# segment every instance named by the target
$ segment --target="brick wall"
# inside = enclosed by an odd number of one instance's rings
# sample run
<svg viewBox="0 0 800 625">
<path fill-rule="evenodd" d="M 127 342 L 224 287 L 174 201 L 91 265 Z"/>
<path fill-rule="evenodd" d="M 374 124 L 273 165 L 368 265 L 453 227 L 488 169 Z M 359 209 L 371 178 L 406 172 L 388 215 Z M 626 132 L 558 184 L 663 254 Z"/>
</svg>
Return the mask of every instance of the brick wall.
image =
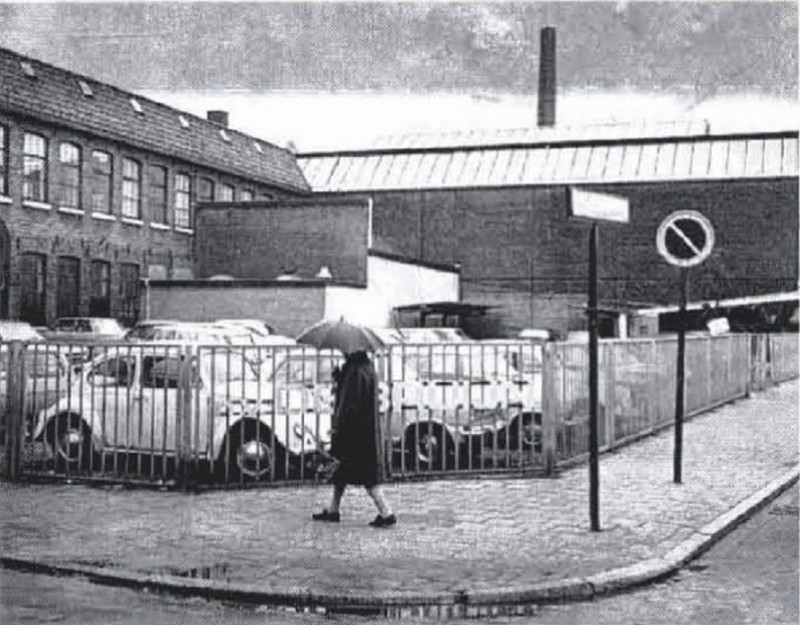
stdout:
<svg viewBox="0 0 800 625">
<path fill-rule="evenodd" d="M 119 277 L 120 263 L 131 263 L 139 266 L 141 276 L 146 277 L 150 266 L 161 266 L 168 275 L 191 273 L 193 238 L 190 234 L 174 230 L 171 219 L 174 200 L 174 176 L 175 172 L 188 173 L 195 179 L 199 175 L 234 185 L 239 190 L 247 188 L 258 192 L 279 192 L 245 180 L 125 146 L 111 141 L 0 112 L 0 122 L 8 133 L 9 186 L 7 195 L 0 197 L 0 219 L 8 230 L 10 247 L 8 285 L 8 316 L 14 318 L 19 316 L 20 277 L 20 254 L 27 252 L 41 253 L 47 256 L 46 319 L 51 324 L 56 316 L 57 257 L 74 256 L 81 260 L 79 312 L 84 315 L 89 313 L 92 259 L 111 263 L 111 315 L 120 317 L 123 307 Z M 28 131 L 48 138 L 48 162 L 47 210 L 22 204 L 23 133 Z M 82 147 L 82 215 L 77 215 L 58 210 L 57 187 L 59 179 L 59 145 L 64 140 Z M 111 220 L 92 216 L 90 202 L 91 151 L 95 149 L 106 151 L 113 156 Z M 137 223 L 122 223 L 121 214 L 122 156 L 136 159 L 142 166 L 142 219 Z M 167 167 L 167 188 L 169 223 L 166 228 L 152 227 L 148 203 L 148 168 L 151 164 Z"/>
<path fill-rule="evenodd" d="M 201 207 L 197 215 L 196 272 L 199 277 L 209 277 L 219 273 L 245 279 L 272 279 L 294 268 L 298 276 L 306 278 L 315 276 L 322 266 L 327 266 L 336 280 L 365 284 L 369 228 L 369 203 L 365 200 L 332 201 L 321 199 L 300 202 L 256 203 L 247 206 L 231 204 Z"/>
<path fill-rule="evenodd" d="M 546 301 L 559 294 L 572 296 L 568 300 L 585 298 L 588 248 L 588 225 L 567 221 L 564 187 L 390 192 L 374 193 L 373 222 L 377 245 L 430 261 L 461 264 L 464 300 L 491 304 L 493 297 L 506 303 L 505 325 L 526 327 L 531 323 L 525 304 L 533 291 L 536 301 Z M 708 216 L 716 230 L 717 245 L 709 260 L 693 271 L 691 297 L 698 299 L 729 297 L 796 289 L 798 280 L 798 181 L 791 179 L 720 181 L 596 186 L 597 190 L 624 195 L 630 199 L 631 224 L 600 226 L 601 298 L 641 303 L 671 303 L 678 297 L 678 271 L 660 258 L 655 247 L 655 234 L 660 221 L 675 209 L 696 209 Z M 557 322 L 560 329 L 577 329 L 583 322 L 583 312 L 577 308 L 556 307 L 570 317 Z M 527 294 L 521 298 L 510 294 L 516 291 Z"/>
<path fill-rule="evenodd" d="M 294 337 L 304 328 L 322 319 L 324 315 L 325 285 L 291 284 L 248 285 L 208 282 L 201 284 L 171 284 L 167 282 L 153 282 L 149 289 L 147 317 L 157 319 L 176 319 L 190 321 L 211 321 L 222 318 L 256 318 L 267 322 L 280 334 Z"/>
</svg>

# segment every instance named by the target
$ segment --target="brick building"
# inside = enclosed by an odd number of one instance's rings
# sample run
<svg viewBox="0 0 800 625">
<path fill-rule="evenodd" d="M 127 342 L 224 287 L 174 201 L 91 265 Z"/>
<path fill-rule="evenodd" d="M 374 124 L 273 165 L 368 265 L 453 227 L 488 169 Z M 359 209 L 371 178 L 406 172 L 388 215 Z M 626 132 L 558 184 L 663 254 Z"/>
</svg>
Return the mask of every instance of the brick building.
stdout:
<svg viewBox="0 0 800 625">
<path fill-rule="evenodd" d="M 410 135 L 377 148 L 355 151 L 300 154 L 297 159 L 314 191 L 343 196 L 364 194 L 372 198 L 376 249 L 429 261 L 461 265 L 463 301 L 498 306 L 499 314 L 488 334 L 508 334 L 527 326 L 565 331 L 584 328 L 588 245 L 587 225 L 567 220 L 566 189 L 570 185 L 626 196 L 630 202 L 630 224 L 600 228 L 600 294 L 603 306 L 621 311 L 677 301 L 679 273 L 658 255 L 655 244 L 656 229 L 665 216 L 678 209 L 695 209 L 708 216 L 716 230 L 716 246 L 709 260 L 693 271 L 691 299 L 710 300 L 798 290 L 798 131 L 717 135 L 705 125 L 673 124 L 643 128 L 535 129 L 486 135 Z"/>
<path fill-rule="evenodd" d="M 129 324 L 137 319 L 140 306 L 140 278 L 191 278 L 193 274 L 194 205 L 199 201 L 251 201 L 308 195 L 309 188 L 291 152 L 228 128 L 225 112 L 211 112 L 206 120 L 7 50 L 0 48 L 0 318 L 19 318 L 41 326 L 61 316 L 84 315 L 114 316 Z"/>
</svg>

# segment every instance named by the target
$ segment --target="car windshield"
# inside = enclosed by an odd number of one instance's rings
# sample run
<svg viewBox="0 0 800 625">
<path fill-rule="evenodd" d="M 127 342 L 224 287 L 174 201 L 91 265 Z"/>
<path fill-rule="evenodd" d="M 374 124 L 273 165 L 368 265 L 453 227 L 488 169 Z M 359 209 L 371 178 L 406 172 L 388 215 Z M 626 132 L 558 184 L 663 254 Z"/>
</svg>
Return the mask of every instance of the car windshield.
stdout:
<svg viewBox="0 0 800 625">
<path fill-rule="evenodd" d="M 291 355 L 285 358 L 275 367 L 274 372 L 267 372 L 268 379 L 273 380 L 277 384 L 332 384 L 333 380 L 332 372 L 335 364 L 332 356 L 323 356 Z"/>
</svg>

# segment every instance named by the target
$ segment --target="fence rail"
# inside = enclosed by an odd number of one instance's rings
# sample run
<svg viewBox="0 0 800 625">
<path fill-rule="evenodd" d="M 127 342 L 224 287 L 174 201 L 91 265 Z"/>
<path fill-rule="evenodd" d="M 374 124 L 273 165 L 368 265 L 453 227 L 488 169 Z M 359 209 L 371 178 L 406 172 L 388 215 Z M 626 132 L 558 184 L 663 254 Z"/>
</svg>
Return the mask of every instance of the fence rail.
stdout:
<svg viewBox="0 0 800 625">
<path fill-rule="evenodd" d="M 194 345 L 23 343 L 0 344 L 0 449 L 5 453 L 4 468 L 9 479 L 44 476 L 48 478 L 176 485 L 233 485 L 290 483 L 320 479 L 327 464 L 332 427 L 334 371 L 343 363 L 340 353 L 303 346 L 230 347 Z M 580 460 L 588 451 L 588 345 L 515 341 L 391 345 L 374 357 L 379 381 L 378 409 L 389 472 L 393 478 L 514 471 L 550 473 L 559 465 Z M 667 338 L 606 341 L 600 342 L 600 445 L 605 451 L 670 424 L 674 418 L 676 340 Z M 686 413 L 691 415 L 798 375 L 798 335 L 736 335 L 689 337 L 686 352 Z"/>
</svg>

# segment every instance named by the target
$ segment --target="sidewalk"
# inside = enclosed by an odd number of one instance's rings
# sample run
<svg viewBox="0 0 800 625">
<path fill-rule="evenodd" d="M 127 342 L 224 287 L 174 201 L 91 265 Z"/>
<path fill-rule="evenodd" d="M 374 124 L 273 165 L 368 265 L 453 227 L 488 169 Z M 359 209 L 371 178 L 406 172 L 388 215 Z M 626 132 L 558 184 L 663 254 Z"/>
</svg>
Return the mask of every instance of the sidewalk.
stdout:
<svg viewBox="0 0 800 625">
<path fill-rule="evenodd" d="M 313 523 L 309 515 L 327 502 L 330 488 L 325 487 L 204 493 L 200 495 L 71 486 L 0 484 L 0 554 L 5 565 L 47 564 L 42 570 L 80 571 L 100 581 L 148 586 L 213 596 L 316 609 L 368 609 L 400 617 L 412 606 L 430 605 L 438 615 L 524 611 L 523 604 L 562 598 L 587 597 L 666 574 L 702 549 L 760 502 L 791 484 L 798 474 L 798 384 L 796 380 L 700 416 L 684 424 L 683 485 L 672 484 L 673 432 L 669 430 L 600 458 L 601 533 L 589 532 L 587 466 L 571 468 L 554 479 L 496 479 L 395 484 L 385 489 L 400 521 L 396 527 L 378 531 L 367 526 L 375 512 L 363 489 L 350 489 L 345 496 L 341 524 Z"/>
</svg>

